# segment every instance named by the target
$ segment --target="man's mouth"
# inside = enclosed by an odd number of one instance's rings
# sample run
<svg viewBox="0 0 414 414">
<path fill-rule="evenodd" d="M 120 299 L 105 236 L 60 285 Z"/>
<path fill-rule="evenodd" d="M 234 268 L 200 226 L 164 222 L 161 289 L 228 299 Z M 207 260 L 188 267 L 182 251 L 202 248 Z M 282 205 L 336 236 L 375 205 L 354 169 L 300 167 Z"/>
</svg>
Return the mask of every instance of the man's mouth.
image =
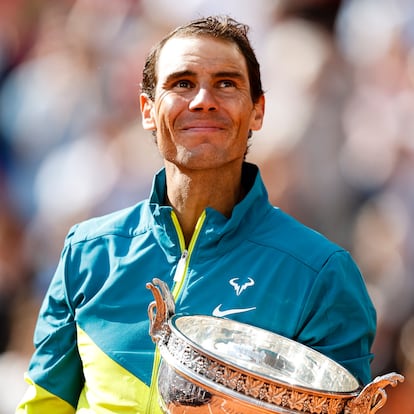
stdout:
<svg viewBox="0 0 414 414">
<path fill-rule="evenodd" d="M 215 131 L 224 130 L 226 127 L 224 123 L 222 122 L 197 121 L 197 122 L 184 123 L 183 125 L 179 126 L 179 129 L 186 131 Z"/>
<path fill-rule="evenodd" d="M 187 126 L 184 128 L 182 128 L 182 130 L 187 131 L 195 131 L 193 132 L 200 131 L 215 131 L 222 130 L 223 128 L 218 126 L 212 125 L 190 125 L 192 126 Z"/>
</svg>

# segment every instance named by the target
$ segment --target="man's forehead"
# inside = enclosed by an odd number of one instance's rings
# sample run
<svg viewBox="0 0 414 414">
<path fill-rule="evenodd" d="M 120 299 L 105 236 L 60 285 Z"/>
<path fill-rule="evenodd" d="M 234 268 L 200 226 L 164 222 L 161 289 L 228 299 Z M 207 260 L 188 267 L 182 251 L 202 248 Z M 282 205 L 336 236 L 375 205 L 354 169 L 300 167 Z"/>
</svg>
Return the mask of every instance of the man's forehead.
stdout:
<svg viewBox="0 0 414 414">
<path fill-rule="evenodd" d="M 188 64 L 200 62 L 206 60 L 209 65 L 223 65 L 232 66 L 240 71 L 246 70 L 245 60 L 236 43 L 223 39 L 219 39 L 206 35 L 192 35 L 190 36 L 176 36 L 168 40 L 160 51 L 158 59 L 158 71 L 171 70 L 175 67 L 179 68 L 183 68 Z"/>
</svg>

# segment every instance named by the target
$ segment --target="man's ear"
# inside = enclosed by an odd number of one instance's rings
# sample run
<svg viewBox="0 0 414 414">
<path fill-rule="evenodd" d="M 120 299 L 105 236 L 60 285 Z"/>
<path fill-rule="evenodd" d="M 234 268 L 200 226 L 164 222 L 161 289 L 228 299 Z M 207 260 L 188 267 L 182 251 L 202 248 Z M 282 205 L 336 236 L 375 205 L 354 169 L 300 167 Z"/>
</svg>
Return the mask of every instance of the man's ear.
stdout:
<svg viewBox="0 0 414 414">
<path fill-rule="evenodd" d="M 256 131 L 261 129 L 263 122 L 265 110 L 265 98 L 263 94 L 259 99 L 254 105 L 254 116 L 251 122 L 251 130 L 256 130 Z"/>
<path fill-rule="evenodd" d="M 141 94 L 140 95 L 140 107 L 142 115 L 142 124 L 144 129 L 147 130 L 156 130 L 156 127 L 154 115 L 154 102 L 147 94 L 143 93 Z"/>
</svg>

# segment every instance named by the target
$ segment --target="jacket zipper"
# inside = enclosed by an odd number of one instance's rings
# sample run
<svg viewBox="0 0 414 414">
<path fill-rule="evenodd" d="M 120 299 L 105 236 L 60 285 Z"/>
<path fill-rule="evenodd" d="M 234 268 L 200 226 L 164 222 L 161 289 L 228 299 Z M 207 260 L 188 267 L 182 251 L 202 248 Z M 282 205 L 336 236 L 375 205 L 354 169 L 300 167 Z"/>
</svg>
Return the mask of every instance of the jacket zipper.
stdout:
<svg viewBox="0 0 414 414">
<path fill-rule="evenodd" d="M 200 216 L 196 224 L 195 229 L 187 249 L 186 249 L 184 237 L 176 214 L 172 211 L 171 215 L 174 225 L 176 229 L 179 241 L 181 252 L 181 256 L 178 263 L 174 276 L 174 285 L 172 290 L 172 294 L 175 300 L 176 300 L 180 293 L 183 287 L 189 263 L 193 249 L 200 233 L 201 229 L 206 217 L 206 212 L 204 211 Z"/>
<path fill-rule="evenodd" d="M 176 214 L 172 210 L 171 217 L 176 229 L 180 245 L 181 255 L 176 268 L 173 279 L 174 283 L 172 294 L 175 301 L 183 287 L 192 251 L 200 232 L 206 216 L 206 212 L 204 210 L 198 220 L 192 237 L 189 244 L 188 249 L 186 249 L 185 244 L 184 237 Z M 158 387 L 157 382 L 159 365 L 161 358 L 158 348 L 155 349 L 154 361 L 151 379 L 149 400 L 146 412 L 148 414 L 152 414 L 156 412 L 155 407 L 158 403 L 156 397 L 158 393 Z"/>
<path fill-rule="evenodd" d="M 178 295 L 179 291 L 181 290 L 181 286 L 183 281 L 184 280 L 187 268 L 187 260 L 189 256 L 189 251 L 185 249 L 184 249 L 178 262 L 174 276 L 173 280 L 174 282 L 174 287 L 172 293 L 172 294 L 175 300 Z"/>
</svg>

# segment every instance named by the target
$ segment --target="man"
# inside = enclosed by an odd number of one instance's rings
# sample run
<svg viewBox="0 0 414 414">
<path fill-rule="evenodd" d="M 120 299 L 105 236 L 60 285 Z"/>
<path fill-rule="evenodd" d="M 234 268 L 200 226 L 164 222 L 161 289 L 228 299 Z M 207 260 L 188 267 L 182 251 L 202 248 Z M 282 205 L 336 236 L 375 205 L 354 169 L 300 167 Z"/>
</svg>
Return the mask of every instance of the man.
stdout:
<svg viewBox="0 0 414 414">
<path fill-rule="evenodd" d="M 294 339 L 323 353 L 344 365 L 364 384 L 370 381 L 371 346 L 375 330 L 375 313 L 359 271 L 347 252 L 270 205 L 257 167 L 245 162 L 249 136 L 262 126 L 265 107 L 258 63 L 247 37 L 247 27 L 231 19 L 211 17 L 192 22 L 173 31 L 153 49 L 145 63 L 140 101 L 144 128 L 153 132 L 165 165 L 155 178 L 150 198 L 130 208 L 74 226 L 68 234 L 59 264 L 42 306 L 35 334 L 36 348 L 26 378 L 30 385 L 17 413 L 159 413 L 156 386 L 158 359 L 154 357 L 154 345 L 148 333 L 147 305 L 154 299 L 145 284 L 155 276 L 163 280 L 170 286 L 175 299 L 177 312 L 212 315 L 230 318 L 260 327 Z"/>
</svg>

